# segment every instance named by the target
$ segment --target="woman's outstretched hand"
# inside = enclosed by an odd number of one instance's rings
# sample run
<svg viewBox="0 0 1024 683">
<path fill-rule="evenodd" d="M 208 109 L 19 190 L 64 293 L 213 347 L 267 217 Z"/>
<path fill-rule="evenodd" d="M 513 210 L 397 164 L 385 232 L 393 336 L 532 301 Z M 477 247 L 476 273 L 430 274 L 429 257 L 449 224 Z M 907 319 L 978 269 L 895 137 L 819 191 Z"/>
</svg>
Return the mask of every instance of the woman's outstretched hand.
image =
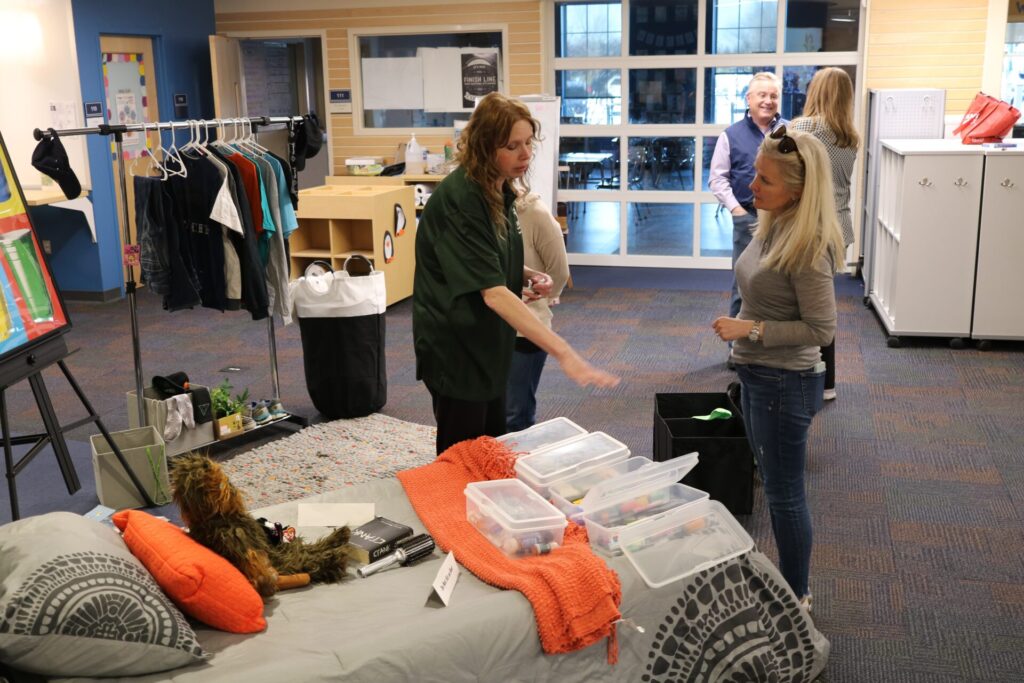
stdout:
<svg viewBox="0 0 1024 683">
<path fill-rule="evenodd" d="M 611 388 L 616 386 L 621 382 L 619 377 L 595 367 L 580 356 L 575 351 L 571 351 L 566 358 L 560 360 L 560 366 L 567 376 L 580 386 L 592 386 L 600 388 Z"/>
</svg>

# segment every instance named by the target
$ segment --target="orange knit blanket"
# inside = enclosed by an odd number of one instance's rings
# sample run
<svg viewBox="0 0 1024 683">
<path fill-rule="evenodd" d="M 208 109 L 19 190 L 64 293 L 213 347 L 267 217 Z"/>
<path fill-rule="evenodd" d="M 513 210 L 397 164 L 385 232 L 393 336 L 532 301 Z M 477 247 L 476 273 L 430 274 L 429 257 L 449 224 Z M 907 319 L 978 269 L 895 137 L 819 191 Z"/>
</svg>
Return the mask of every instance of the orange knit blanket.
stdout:
<svg viewBox="0 0 1024 683">
<path fill-rule="evenodd" d="M 418 515 L 439 546 L 446 551 L 453 551 L 461 564 L 484 582 L 500 588 L 519 590 L 533 605 L 543 651 L 549 654 L 564 653 L 584 648 L 604 638 L 608 638 L 608 662 L 614 665 L 618 656 L 615 623 L 620 617 L 621 588 L 618 576 L 590 549 L 584 529 L 574 524 L 567 526 L 563 546 L 548 554 L 535 557 L 510 558 L 488 540 L 467 521 L 464 489 L 469 482 L 514 477 L 515 456 L 501 443 L 488 436 L 451 446 L 431 464 L 401 472 L 397 475 Z"/>
</svg>

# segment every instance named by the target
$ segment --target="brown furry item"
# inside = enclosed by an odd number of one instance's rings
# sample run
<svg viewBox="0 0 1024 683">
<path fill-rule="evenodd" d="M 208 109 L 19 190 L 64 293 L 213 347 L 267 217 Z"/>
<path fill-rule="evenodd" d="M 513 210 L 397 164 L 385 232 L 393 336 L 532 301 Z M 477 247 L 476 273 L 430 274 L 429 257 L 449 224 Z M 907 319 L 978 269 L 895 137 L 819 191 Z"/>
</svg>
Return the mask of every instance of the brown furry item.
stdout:
<svg viewBox="0 0 1024 683">
<path fill-rule="evenodd" d="M 171 475 L 173 498 L 180 509 L 184 523 L 189 527 L 189 535 L 198 542 L 226 558 L 242 572 L 263 597 L 273 596 L 281 586 L 278 581 L 288 575 L 308 573 L 313 582 L 337 582 L 346 576 L 347 556 L 344 549 L 350 534 L 348 526 L 337 529 L 317 542 L 307 543 L 297 538 L 290 542 L 271 546 L 262 525 L 247 512 L 241 493 L 230 482 L 218 463 L 197 452 L 176 457 Z"/>
</svg>

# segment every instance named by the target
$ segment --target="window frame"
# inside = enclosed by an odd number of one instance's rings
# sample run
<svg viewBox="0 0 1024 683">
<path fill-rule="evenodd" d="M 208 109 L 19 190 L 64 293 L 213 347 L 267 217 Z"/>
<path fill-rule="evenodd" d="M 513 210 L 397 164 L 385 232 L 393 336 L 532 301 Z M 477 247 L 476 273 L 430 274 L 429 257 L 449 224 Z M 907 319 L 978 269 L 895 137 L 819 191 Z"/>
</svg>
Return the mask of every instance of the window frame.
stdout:
<svg viewBox="0 0 1024 683">
<path fill-rule="evenodd" d="M 443 131 L 451 131 L 451 126 L 431 127 L 365 127 L 364 122 L 364 113 L 362 97 L 361 58 L 359 44 L 359 39 L 363 37 L 466 33 L 501 33 L 501 66 L 503 87 L 498 91 L 508 95 L 510 87 L 509 46 L 508 23 L 483 23 L 485 24 L 434 25 L 419 27 L 404 26 L 400 27 L 355 27 L 348 29 L 349 66 L 352 89 L 352 124 L 353 136 L 383 136 L 387 137 L 436 134 L 441 135 Z"/>
<path fill-rule="evenodd" d="M 558 190 L 557 200 L 567 202 L 618 202 L 620 241 L 618 254 L 569 253 L 569 263 L 575 265 L 612 265 L 731 269 L 731 257 L 701 257 L 701 205 L 718 203 L 712 192 L 702 190 L 703 165 L 701 138 L 716 137 L 728 126 L 704 123 L 705 67 L 737 67 L 771 65 L 780 80 L 787 66 L 854 66 L 856 70 L 854 118 L 861 123 L 864 86 L 864 52 L 867 12 L 861 5 L 857 51 L 848 52 L 784 52 L 788 0 L 777 0 L 776 52 L 714 54 L 706 52 L 708 0 L 699 0 L 697 22 L 697 53 L 692 55 L 629 56 L 630 17 L 629 0 L 620 0 L 622 34 L 619 57 L 555 57 L 555 14 L 560 4 L 586 3 L 594 0 L 544 0 L 543 41 L 544 60 L 543 81 L 545 92 L 555 93 L 556 71 L 571 69 L 611 69 L 620 71 L 622 124 L 616 125 L 560 124 L 559 137 L 619 137 L 620 178 L 627 172 L 629 139 L 639 137 L 695 137 L 694 191 L 628 190 L 600 190 L 594 189 Z M 629 70 L 639 68 L 657 69 L 674 68 L 691 68 L 697 71 L 695 104 L 697 124 L 628 124 L 629 98 Z M 689 255 L 660 256 L 628 253 L 628 211 L 630 203 L 659 204 L 690 204 L 694 207 L 693 250 Z M 861 151 L 853 176 L 853 201 L 859 199 L 857 183 L 864 155 Z"/>
</svg>

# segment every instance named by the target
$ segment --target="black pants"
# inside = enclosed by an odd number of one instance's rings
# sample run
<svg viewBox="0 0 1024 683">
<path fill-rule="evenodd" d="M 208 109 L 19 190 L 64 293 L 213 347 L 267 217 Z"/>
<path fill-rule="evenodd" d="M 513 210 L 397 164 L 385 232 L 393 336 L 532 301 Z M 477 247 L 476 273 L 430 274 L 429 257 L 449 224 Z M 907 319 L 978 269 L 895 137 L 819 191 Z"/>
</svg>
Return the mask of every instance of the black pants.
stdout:
<svg viewBox="0 0 1024 683">
<path fill-rule="evenodd" d="M 822 358 L 826 366 L 825 389 L 835 389 L 835 336 L 832 341 L 828 346 L 820 347 Z"/>
<path fill-rule="evenodd" d="M 506 433 L 505 397 L 504 393 L 491 401 L 469 401 L 442 396 L 428 386 L 432 399 L 433 411 L 437 425 L 436 451 L 439 455 L 455 443 L 485 435 L 492 436 L 500 436 Z"/>
</svg>

